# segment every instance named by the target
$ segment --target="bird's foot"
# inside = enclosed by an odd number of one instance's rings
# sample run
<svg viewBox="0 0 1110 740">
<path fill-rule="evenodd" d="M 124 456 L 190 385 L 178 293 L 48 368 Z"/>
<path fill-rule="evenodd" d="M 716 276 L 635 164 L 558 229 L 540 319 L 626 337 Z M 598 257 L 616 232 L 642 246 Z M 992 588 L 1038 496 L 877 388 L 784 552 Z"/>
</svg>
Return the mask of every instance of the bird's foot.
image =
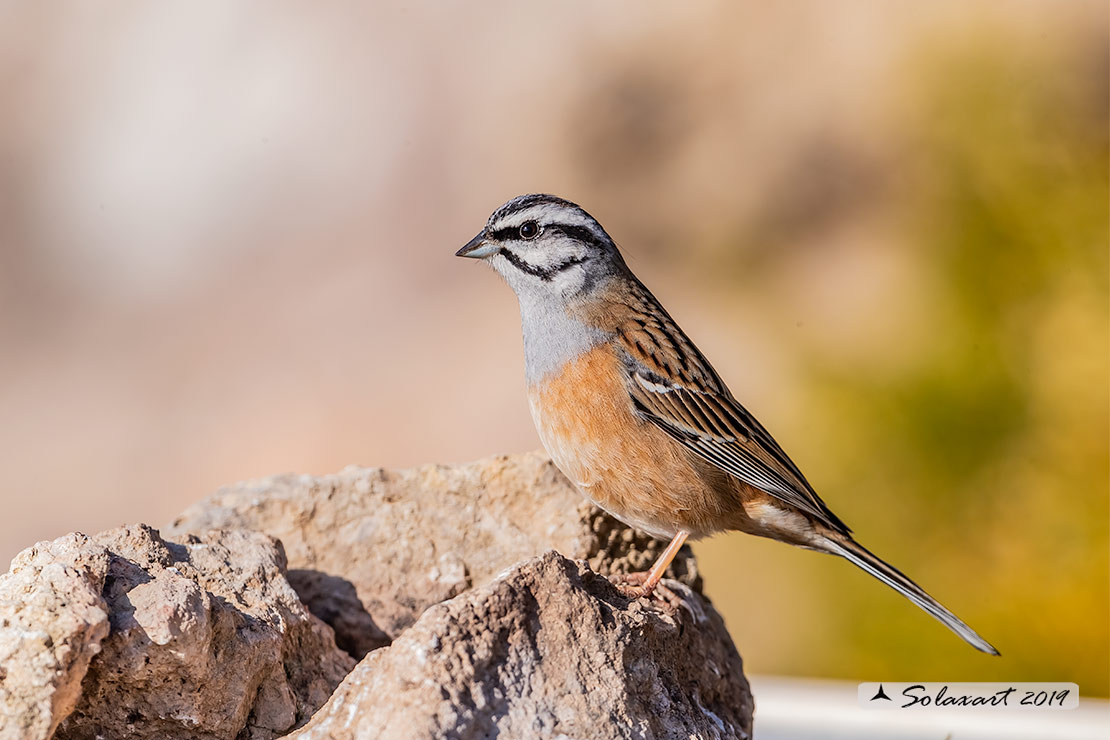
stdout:
<svg viewBox="0 0 1110 740">
<path fill-rule="evenodd" d="M 654 598 L 674 608 L 680 608 L 684 603 L 683 599 L 659 579 L 651 580 L 651 572 L 637 572 L 639 573 L 616 574 L 609 576 L 609 581 L 628 599 Z"/>
</svg>

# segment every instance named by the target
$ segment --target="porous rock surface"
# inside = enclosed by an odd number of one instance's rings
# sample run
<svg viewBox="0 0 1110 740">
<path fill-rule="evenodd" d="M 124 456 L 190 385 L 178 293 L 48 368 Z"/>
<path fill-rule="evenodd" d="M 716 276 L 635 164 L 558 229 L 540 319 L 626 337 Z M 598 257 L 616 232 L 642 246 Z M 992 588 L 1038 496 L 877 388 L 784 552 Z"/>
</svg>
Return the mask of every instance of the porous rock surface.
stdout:
<svg viewBox="0 0 1110 740">
<path fill-rule="evenodd" d="M 132 525 L 94 535 L 73 534 L 23 550 L 0 580 L 0 740 L 67 738 L 175 738 L 267 740 L 293 733 L 300 738 L 451 738 L 518 737 L 585 738 L 749 738 L 753 705 L 738 656 L 720 618 L 703 597 L 693 556 L 684 548 L 671 572 L 679 602 L 627 599 L 596 571 L 611 573 L 646 569 L 664 545 L 632 531 L 585 502 L 542 454 L 525 454 L 457 466 L 430 466 L 407 471 L 353 468 L 331 476 L 284 476 L 232 486 L 190 509 L 162 534 L 146 525 Z"/>
<path fill-rule="evenodd" d="M 750 738 L 752 701 L 739 657 L 717 613 L 697 592 L 675 585 L 680 605 L 624 598 L 609 582 L 584 565 L 551 552 L 520 564 L 491 583 L 430 608 L 391 645 L 365 657 L 308 725 L 289 736 L 301 740 L 473 738 L 683 738 Z"/>
<path fill-rule="evenodd" d="M 76 533 L 26 549 L 14 559 L 12 570 L 0 580 L 0 738 L 259 738 L 274 738 L 298 725 L 323 704 L 354 663 L 335 643 L 330 629 L 307 611 L 284 577 L 285 559 L 280 545 L 264 534 L 242 530 L 218 531 L 167 541 L 147 525 L 132 525 L 89 537 Z"/>
<path fill-rule="evenodd" d="M 430 465 L 408 470 L 350 467 L 337 474 L 321 476 L 280 476 L 229 486 L 185 511 L 166 531 L 174 533 L 238 527 L 262 531 L 282 541 L 289 560 L 289 580 L 312 611 L 335 629 L 338 643 L 356 658 L 387 644 L 429 607 L 486 582 L 514 564 L 551 548 L 572 559 L 582 559 L 603 575 L 647 570 L 667 544 L 626 527 L 585 500 L 542 452 L 493 457 L 462 465 Z M 700 591 L 700 580 L 690 548 L 683 548 L 668 575 Z"/>
<path fill-rule="evenodd" d="M 0 737 L 4 740 L 43 740 L 52 736 L 57 725 L 74 709 L 80 699 L 82 680 L 110 629 L 108 607 L 101 595 L 110 562 L 107 551 L 80 534 L 73 534 L 24 550 L 13 559 L 10 572 L 0 577 Z"/>
</svg>

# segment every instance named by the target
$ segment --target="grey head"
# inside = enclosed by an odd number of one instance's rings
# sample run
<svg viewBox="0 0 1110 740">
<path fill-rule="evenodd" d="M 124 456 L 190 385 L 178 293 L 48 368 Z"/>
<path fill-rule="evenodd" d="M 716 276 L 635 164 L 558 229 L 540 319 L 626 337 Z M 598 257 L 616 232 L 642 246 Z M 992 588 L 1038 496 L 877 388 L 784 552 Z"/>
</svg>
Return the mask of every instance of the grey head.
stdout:
<svg viewBox="0 0 1110 740">
<path fill-rule="evenodd" d="M 552 195 L 532 194 L 515 197 L 493 212 L 482 231 L 458 251 L 455 255 L 483 260 L 496 270 L 516 293 L 520 306 L 525 349 L 526 373 L 529 382 L 536 381 L 606 338 L 598 329 L 588 326 L 567 311 L 568 306 L 585 298 L 610 279 L 630 274 L 614 242 L 595 219 L 578 205 Z"/>
<path fill-rule="evenodd" d="M 597 221 L 578 205 L 553 195 L 530 194 L 516 197 L 498 208 L 490 217 L 484 229 L 456 253 L 457 256 L 483 259 L 500 274 L 520 298 L 558 297 L 567 300 L 585 293 L 608 278 L 626 272 L 627 268 L 613 241 Z"/>
</svg>

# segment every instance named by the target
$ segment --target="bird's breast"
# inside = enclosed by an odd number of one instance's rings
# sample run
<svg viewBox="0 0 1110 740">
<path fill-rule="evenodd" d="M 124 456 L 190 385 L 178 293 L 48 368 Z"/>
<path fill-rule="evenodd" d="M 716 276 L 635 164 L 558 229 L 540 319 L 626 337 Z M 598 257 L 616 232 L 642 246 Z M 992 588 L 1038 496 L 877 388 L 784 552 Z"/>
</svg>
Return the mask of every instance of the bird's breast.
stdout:
<svg viewBox="0 0 1110 740">
<path fill-rule="evenodd" d="M 628 393 L 619 359 L 609 344 L 599 345 L 562 364 L 558 369 L 529 384 L 529 404 L 541 441 L 560 470 L 589 498 L 621 520 L 658 536 L 670 536 L 680 529 L 706 530 L 699 522 L 719 509 L 719 493 L 713 491 L 688 453 L 658 427 L 638 415 Z"/>
</svg>

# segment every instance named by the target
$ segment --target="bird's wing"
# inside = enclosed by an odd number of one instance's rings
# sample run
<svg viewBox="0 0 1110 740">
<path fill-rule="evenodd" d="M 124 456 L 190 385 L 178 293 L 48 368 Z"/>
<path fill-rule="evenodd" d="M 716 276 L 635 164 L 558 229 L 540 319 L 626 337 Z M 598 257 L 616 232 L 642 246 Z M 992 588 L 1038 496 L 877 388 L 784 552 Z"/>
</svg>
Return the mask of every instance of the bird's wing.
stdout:
<svg viewBox="0 0 1110 740">
<path fill-rule="evenodd" d="M 821 500 L 800 471 L 765 428 L 733 397 L 710 364 L 646 288 L 637 281 L 633 281 L 631 290 L 621 303 L 608 306 L 611 311 L 619 311 L 620 320 L 614 330 L 623 355 L 628 391 L 639 412 L 696 455 L 742 481 L 812 516 L 832 529 L 847 534 L 851 531 Z"/>
<path fill-rule="evenodd" d="M 702 389 L 690 388 L 639 372 L 633 372 L 629 392 L 640 413 L 661 428 L 685 447 L 710 463 L 741 480 L 816 518 L 836 530 L 847 532 L 848 528 L 823 503 L 798 469 L 773 438 L 743 406 L 729 396 Z"/>
</svg>

